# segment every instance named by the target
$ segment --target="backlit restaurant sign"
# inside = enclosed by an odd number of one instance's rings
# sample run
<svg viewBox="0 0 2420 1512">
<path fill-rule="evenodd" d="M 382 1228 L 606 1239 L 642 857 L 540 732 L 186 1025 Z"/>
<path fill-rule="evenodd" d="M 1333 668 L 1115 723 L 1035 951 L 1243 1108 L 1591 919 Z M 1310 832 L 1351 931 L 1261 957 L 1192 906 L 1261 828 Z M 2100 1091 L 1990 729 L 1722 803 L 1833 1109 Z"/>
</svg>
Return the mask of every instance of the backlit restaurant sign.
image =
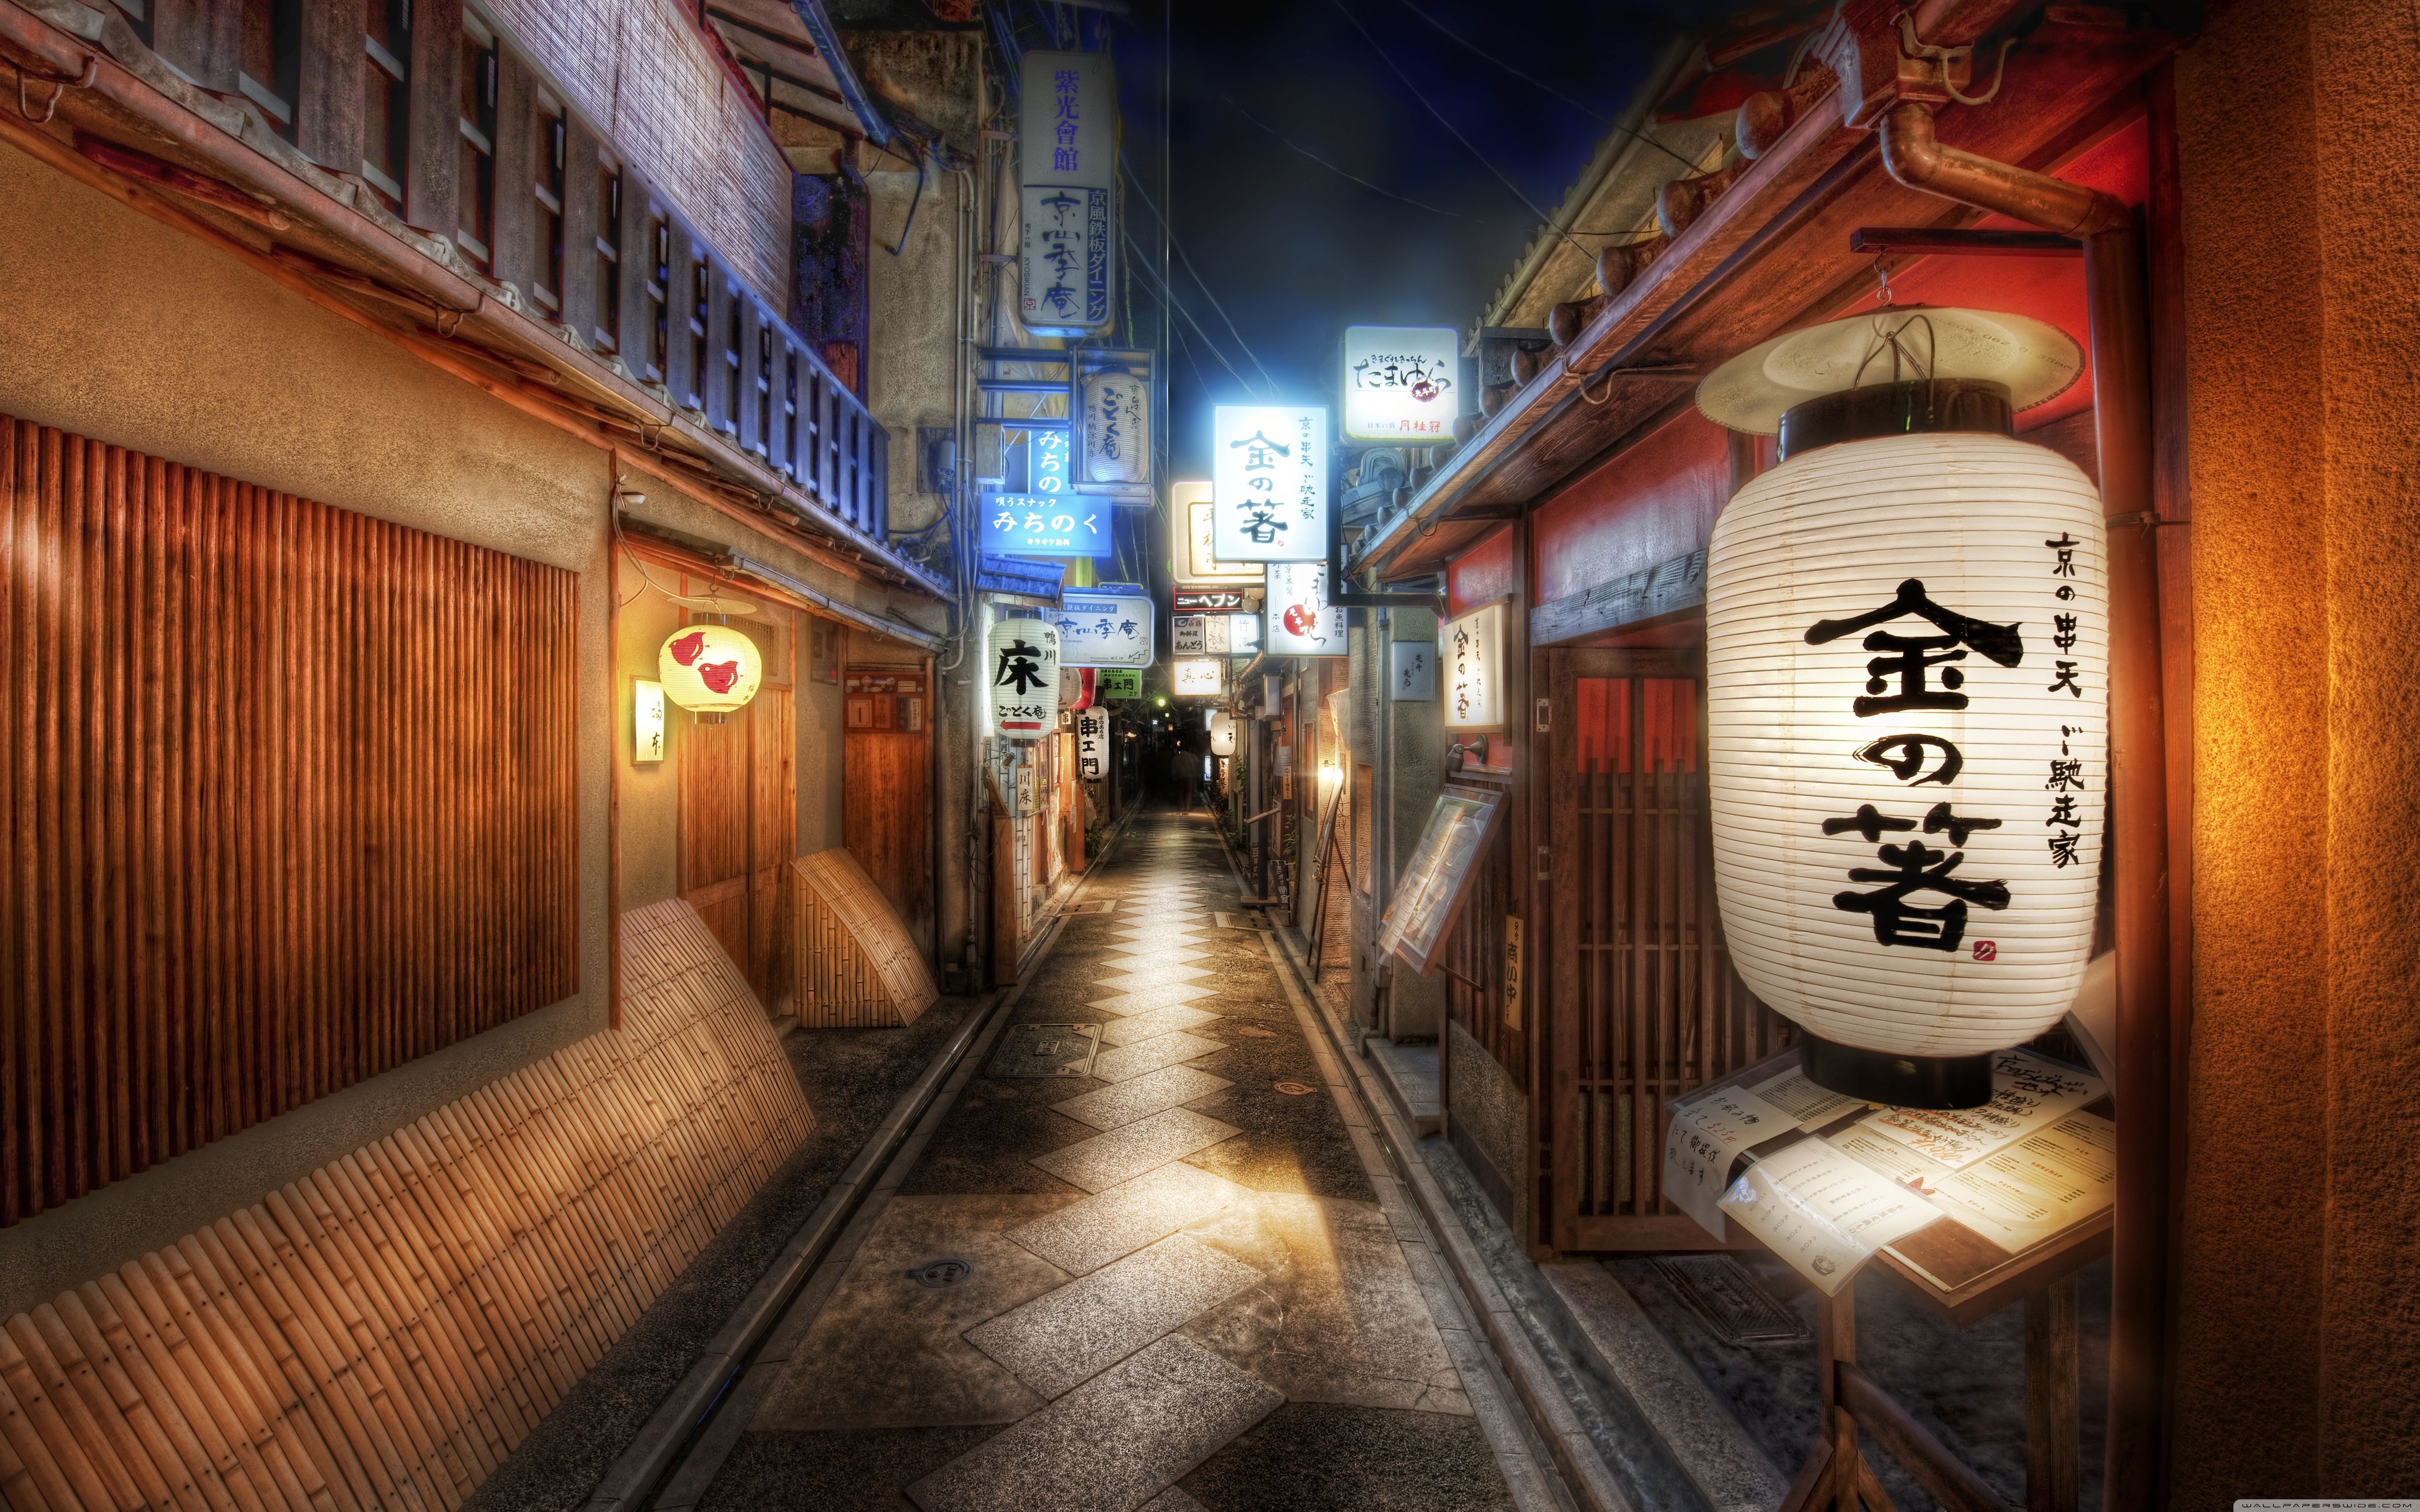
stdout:
<svg viewBox="0 0 2420 1512">
<path fill-rule="evenodd" d="M 1155 658 L 1156 612 L 1152 598 L 1139 584 L 1109 584 L 1096 591 L 1065 589 L 1062 609 L 1052 621 L 1060 633 L 1062 662 L 1070 667 L 1149 667 Z"/>
<path fill-rule="evenodd" d="M 1028 185 L 1049 184 L 1108 191 L 1114 186 L 1114 144 L 1115 76 L 1110 57 L 1101 53 L 1031 51 L 1022 54 L 1019 100 L 1020 181 Z"/>
<path fill-rule="evenodd" d="M 1171 488 L 1171 500 L 1179 517 L 1187 522 L 1187 536 L 1181 548 L 1180 579 L 1191 582 L 1261 585 L 1264 576 L 1262 563 L 1221 562 L 1215 551 L 1215 510 L 1211 496 L 1212 486 L 1205 483 L 1179 483 Z"/>
<path fill-rule="evenodd" d="M 1349 653 L 1344 612 L 1326 603 L 1326 563 L 1272 563 L 1269 568 L 1264 648 L 1272 656 L 1342 656 Z"/>
<path fill-rule="evenodd" d="M 1143 380 L 1126 372 L 1092 374 L 1083 380 L 1081 401 L 1082 482 L 1085 486 L 1148 484 L 1150 449 L 1148 392 Z"/>
<path fill-rule="evenodd" d="M 1196 590 L 1177 589 L 1174 594 L 1174 609 L 1179 611 L 1231 611 L 1242 609 L 1246 604 L 1246 594 L 1240 590 Z"/>
<path fill-rule="evenodd" d="M 1344 394 L 1343 436 L 1352 440 L 1429 442 L 1449 440 L 1460 406 L 1456 379 L 1459 367 L 1457 332 L 1450 328 L 1352 326 L 1344 332 L 1342 387 Z"/>
<path fill-rule="evenodd" d="M 1450 729 L 1485 730 L 1500 728 L 1505 722 L 1501 691 L 1504 605 L 1497 601 L 1447 622 L 1440 636 L 1438 653 L 1446 679 L 1442 724 Z"/>
<path fill-rule="evenodd" d="M 985 670 L 994 731 L 1000 735 L 1013 740 L 1032 740 L 1056 728 L 1059 709 L 1059 636 L 1055 626 L 1035 618 L 1015 618 L 997 622 L 987 634 Z"/>
<path fill-rule="evenodd" d="M 1021 191 L 1022 218 L 1020 317 L 1027 330 L 1042 335 L 1084 336 L 1108 329 L 1112 320 L 1111 274 L 1114 248 L 1110 190 L 1028 184 Z"/>
<path fill-rule="evenodd" d="M 1223 691 L 1223 661 L 1216 658 L 1190 659 L 1172 662 L 1174 691 L 1179 696 L 1214 696 Z"/>
<path fill-rule="evenodd" d="M 1099 780 L 1104 777 L 1109 739 L 1109 717 L 1105 711 L 1095 708 L 1085 710 L 1078 714 L 1075 722 L 1078 748 L 1078 776 L 1085 781 Z"/>
<path fill-rule="evenodd" d="M 1327 412 L 1324 407 L 1218 406 L 1214 423 L 1214 549 L 1223 563 L 1322 562 L 1327 556 L 1328 472 Z"/>
<path fill-rule="evenodd" d="M 1177 656 L 1225 656 L 1252 654 L 1260 649 L 1259 616 L 1246 613 L 1175 614 L 1171 621 L 1171 652 Z"/>
</svg>

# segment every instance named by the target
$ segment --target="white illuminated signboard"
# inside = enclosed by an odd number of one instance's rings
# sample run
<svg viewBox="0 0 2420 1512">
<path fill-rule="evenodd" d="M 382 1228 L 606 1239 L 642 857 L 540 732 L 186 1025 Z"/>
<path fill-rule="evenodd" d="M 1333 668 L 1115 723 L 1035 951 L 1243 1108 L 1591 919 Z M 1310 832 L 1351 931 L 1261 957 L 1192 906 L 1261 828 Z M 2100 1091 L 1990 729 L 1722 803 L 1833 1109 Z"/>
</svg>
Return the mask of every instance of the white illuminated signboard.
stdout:
<svg viewBox="0 0 2420 1512">
<path fill-rule="evenodd" d="M 1227 563 L 1323 562 L 1327 555 L 1329 462 L 1325 407 L 1218 406 L 1214 422 L 1214 548 L 1218 560 Z"/>
<path fill-rule="evenodd" d="M 1020 181 L 1027 185 L 1048 184 L 1109 191 L 1114 187 L 1116 83 L 1112 62 L 1107 54 L 1030 50 L 1022 54 L 1019 97 Z"/>
<path fill-rule="evenodd" d="M 1450 328 L 1353 326 L 1345 330 L 1343 347 L 1344 437 L 1356 440 L 1427 443 L 1450 440 L 1459 406 L 1457 332 Z"/>
<path fill-rule="evenodd" d="M 1174 690 L 1178 696 L 1216 696 L 1223 690 L 1223 662 L 1216 658 L 1175 660 L 1172 664 Z"/>
<path fill-rule="evenodd" d="M 1151 596 L 1138 584 L 1106 584 L 1095 590 L 1065 589 L 1061 609 L 1051 620 L 1060 633 L 1062 665 L 1082 668 L 1118 667 L 1144 668 L 1155 660 L 1156 609 Z"/>
<path fill-rule="evenodd" d="M 1274 563 L 1269 567 L 1264 646 L 1272 656 L 1341 656 L 1349 654 L 1344 611 L 1332 607 L 1326 602 L 1326 563 Z"/>
<path fill-rule="evenodd" d="M 1171 501 L 1178 518 L 1185 521 L 1187 534 L 1179 548 L 1178 577 L 1184 582 L 1260 586 L 1264 578 L 1264 563 L 1219 561 L 1215 548 L 1216 517 L 1211 484 L 1188 482 L 1172 485 Z"/>
<path fill-rule="evenodd" d="M 1437 649 L 1444 674 L 1443 725 L 1452 729 L 1486 730 L 1503 727 L 1502 673 L 1504 604 L 1500 602 L 1483 606 L 1448 622 L 1442 629 Z"/>
</svg>

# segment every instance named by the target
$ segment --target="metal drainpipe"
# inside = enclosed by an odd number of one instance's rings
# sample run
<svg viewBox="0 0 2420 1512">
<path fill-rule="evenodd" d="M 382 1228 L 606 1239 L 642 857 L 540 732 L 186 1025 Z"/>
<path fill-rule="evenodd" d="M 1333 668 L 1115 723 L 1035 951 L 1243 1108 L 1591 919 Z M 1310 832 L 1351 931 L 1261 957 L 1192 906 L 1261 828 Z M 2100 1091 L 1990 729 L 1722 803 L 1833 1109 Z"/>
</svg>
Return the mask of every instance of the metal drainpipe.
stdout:
<svg viewBox="0 0 2420 1512">
<path fill-rule="evenodd" d="M 2109 859 L 2113 872 L 2118 986 L 2117 1102 L 2130 1126 L 2118 1150 L 2114 1222 L 2112 1340 L 2104 1497 L 2110 1506 L 2154 1508 L 2164 1504 L 2164 1438 L 2171 1103 L 2167 800 L 2157 563 L 2154 538 L 2148 322 L 2140 237 L 2131 208 L 2108 194 L 1941 145 L 1928 107 L 1911 100 L 1892 107 L 1881 125 L 1881 156 L 1887 173 L 1904 186 L 2084 239 L 2101 489 L 2109 525 L 2111 685 Z"/>
</svg>

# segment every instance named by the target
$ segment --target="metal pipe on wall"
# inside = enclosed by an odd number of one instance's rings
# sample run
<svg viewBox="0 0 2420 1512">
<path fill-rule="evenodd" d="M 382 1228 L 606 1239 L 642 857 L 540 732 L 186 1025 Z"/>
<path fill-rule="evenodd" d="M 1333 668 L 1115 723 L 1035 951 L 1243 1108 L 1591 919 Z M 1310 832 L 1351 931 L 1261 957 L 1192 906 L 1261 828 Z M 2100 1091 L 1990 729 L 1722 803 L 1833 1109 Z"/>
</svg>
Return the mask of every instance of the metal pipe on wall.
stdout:
<svg viewBox="0 0 2420 1512">
<path fill-rule="evenodd" d="M 2130 208 L 2111 195 L 1938 144 L 1927 107 L 1904 101 L 1886 113 L 1881 128 L 1882 161 L 1893 178 L 1908 187 L 2084 239 L 2101 492 L 2109 532 L 2111 712 L 2108 863 L 2112 869 L 2118 980 L 2117 1099 L 2126 1135 L 2118 1143 L 2113 1242 L 2112 1338 L 2103 1496 L 2110 1506 L 2154 1508 L 2164 1504 L 2171 1102 L 2167 785 L 2159 587 L 2154 531 L 2149 334 L 2141 237 Z"/>
</svg>

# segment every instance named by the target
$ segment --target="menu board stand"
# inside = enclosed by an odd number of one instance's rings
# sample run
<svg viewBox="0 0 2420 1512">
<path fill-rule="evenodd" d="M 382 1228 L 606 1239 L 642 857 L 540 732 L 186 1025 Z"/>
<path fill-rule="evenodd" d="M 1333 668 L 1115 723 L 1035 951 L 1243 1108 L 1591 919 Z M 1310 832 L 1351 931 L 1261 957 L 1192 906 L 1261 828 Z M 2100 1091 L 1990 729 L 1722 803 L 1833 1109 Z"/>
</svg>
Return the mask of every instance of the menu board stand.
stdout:
<svg viewBox="0 0 2420 1512">
<path fill-rule="evenodd" d="M 1860 1448 L 1860 1429 L 1950 1512 L 2017 1512 L 1856 1365 L 1855 1294 L 1858 1282 L 1872 1273 L 1887 1276 L 1944 1320 L 1961 1329 L 2012 1304 L 2024 1304 L 2027 1460 L 2025 1512 L 2077 1512 L 2080 1476 L 2080 1339 L 2077 1273 L 2109 1252 L 2113 1208 L 2104 1200 L 2055 1232 L 2013 1253 L 1945 1213 L 1880 1244 L 1828 1294 L 1816 1284 L 1821 1438 L 1792 1481 L 1777 1512 L 1888 1512 L 1892 1504 Z M 1804 1140 L 1841 1139 L 1859 1123 L 1900 1117 L 1898 1112 L 1824 1096 L 1796 1076 L 1794 1049 L 1675 1101 L 1670 1151 L 1678 1159 L 1712 1155 L 1731 1178 L 1761 1164 L 1776 1172 L 1790 1167 L 1783 1152 L 1810 1149 Z M 2096 1082 L 2067 1096 L 2095 1101 L 2065 1110 L 2096 1126 L 2108 1105 Z M 1777 1117 L 1783 1132 L 1739 1149 L 1744 1123 L 1762 1134 Z M 1760 1177 L 1765 1202 L 1792 1203 L 1789 1189 Z M 1788 1255 L 1751 1230 L 1747 1237 L 1798 1268 L 1807 1254 Z M 1727 1196 L 1723 1206 L 1738 1227 L 1743 1209 Z M 1966 1170 L 1986 1169 L 1984 1159 L 1963 1156 Z M 2037 1133 L 2055 1116 L 2036 1112 Z"/>
</svg>

